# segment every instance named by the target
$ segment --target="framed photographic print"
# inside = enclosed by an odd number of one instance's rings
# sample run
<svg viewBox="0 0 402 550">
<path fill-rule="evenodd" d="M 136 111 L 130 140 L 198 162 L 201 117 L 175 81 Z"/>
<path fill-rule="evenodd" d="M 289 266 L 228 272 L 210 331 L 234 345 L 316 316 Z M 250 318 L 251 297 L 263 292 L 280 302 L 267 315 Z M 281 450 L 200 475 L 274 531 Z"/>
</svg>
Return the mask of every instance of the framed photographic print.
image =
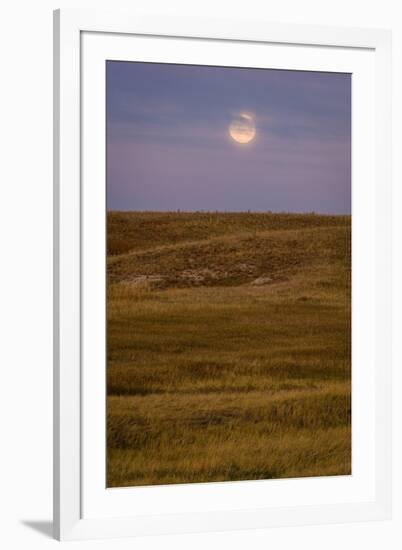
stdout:
<svg viewBox="0 0 402 550">
<path fill-rule="evenodd" d="M 390 33 L 386 31 L 280 25 L 257 21 L 143 17 L 65 10 L 55 12 L 55 393 L 55 535 L 59 540 L 382 519 L 390 517 L 391 495 L 391 308 Z"/>
</svg>

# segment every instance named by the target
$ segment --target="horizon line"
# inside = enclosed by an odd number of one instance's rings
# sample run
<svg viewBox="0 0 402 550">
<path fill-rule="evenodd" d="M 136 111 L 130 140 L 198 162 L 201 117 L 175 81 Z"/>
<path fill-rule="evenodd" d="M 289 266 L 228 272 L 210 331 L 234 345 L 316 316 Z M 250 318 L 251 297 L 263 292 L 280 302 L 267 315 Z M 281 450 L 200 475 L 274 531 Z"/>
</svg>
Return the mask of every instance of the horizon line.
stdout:
<svg viewBox="0 0 402 550">
<path fill-rule="evenodd" d="M 283 210 L 279 211 L 267 210 L 254 210 L 250 209 L 244 210 L 209 210 L 205 209 L 193 210 L 178 209 L 170 210 L 153 210 L 145 209 L 147 210 L 125 209 L 106 209 L 106 213 L 153 213 L 164 214 L 162 213 L 171 214 L 277 214 L 307 215 L 330 216 L 351 216 L 352 212 L 344 213 L 340 212 L 336 213 L 321 212 L 313 210 L 309 211 L 289 211 Z"/>
</svg>

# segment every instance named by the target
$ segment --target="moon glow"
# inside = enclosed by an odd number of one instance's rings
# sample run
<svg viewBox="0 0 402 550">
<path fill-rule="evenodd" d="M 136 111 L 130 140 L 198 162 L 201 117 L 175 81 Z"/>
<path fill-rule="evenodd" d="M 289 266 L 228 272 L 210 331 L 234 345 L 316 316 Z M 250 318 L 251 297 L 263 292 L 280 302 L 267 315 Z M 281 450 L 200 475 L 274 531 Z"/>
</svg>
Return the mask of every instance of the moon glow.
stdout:
<svg viewBox="0 0 402 550">
<path fill-rule="evenodd" d="M 251 142 L 254 138 L 256 134 L 256 129 L 253 117 L 251 115 L 244 113 L 240 113 L 232 122 L 229 127 L 229 133 L 232 139 L 237 142 L 241 144 L 245 144 Z"/>
</svg>

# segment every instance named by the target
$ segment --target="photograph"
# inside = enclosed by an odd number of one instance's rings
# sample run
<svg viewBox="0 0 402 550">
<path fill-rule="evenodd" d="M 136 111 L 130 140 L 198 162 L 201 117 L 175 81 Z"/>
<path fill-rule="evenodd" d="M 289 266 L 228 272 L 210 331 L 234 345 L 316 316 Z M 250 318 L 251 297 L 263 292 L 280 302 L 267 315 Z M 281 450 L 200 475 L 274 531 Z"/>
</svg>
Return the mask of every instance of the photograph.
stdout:
<svg viewBox="0 0 402 550">
<path fill-rule="evenodd" d="M 235 482 L 323 476 L 348 476 L 352 475 L 351 339 L 351 242 L 352 212 L 351 157 L 351 73 L 107 60 L 106 67 L 106 477 L 107 488 L 215 482 Z"/>
</svg>

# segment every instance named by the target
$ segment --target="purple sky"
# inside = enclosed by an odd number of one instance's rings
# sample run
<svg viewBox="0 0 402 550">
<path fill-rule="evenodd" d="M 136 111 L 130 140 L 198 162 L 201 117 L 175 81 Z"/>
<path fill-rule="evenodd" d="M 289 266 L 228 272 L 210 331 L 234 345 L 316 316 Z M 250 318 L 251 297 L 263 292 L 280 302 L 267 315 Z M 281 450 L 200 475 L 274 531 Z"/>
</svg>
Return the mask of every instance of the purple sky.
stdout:
<svg viewBox="0 0 402 550">
<path fill-rule="evenodd" d="M 107 61 L 107 202 L 109 210 L 160 210 L 280 211 L 348 214 L 351 210 L 351 78 L 349 74 L 232 68 Z M 229 136 L 228 127 L 240 112 L 251 113 L 255 120 L 257 134 L 253 142 L 244 146 L 237 144 Z"/>
</svg>

